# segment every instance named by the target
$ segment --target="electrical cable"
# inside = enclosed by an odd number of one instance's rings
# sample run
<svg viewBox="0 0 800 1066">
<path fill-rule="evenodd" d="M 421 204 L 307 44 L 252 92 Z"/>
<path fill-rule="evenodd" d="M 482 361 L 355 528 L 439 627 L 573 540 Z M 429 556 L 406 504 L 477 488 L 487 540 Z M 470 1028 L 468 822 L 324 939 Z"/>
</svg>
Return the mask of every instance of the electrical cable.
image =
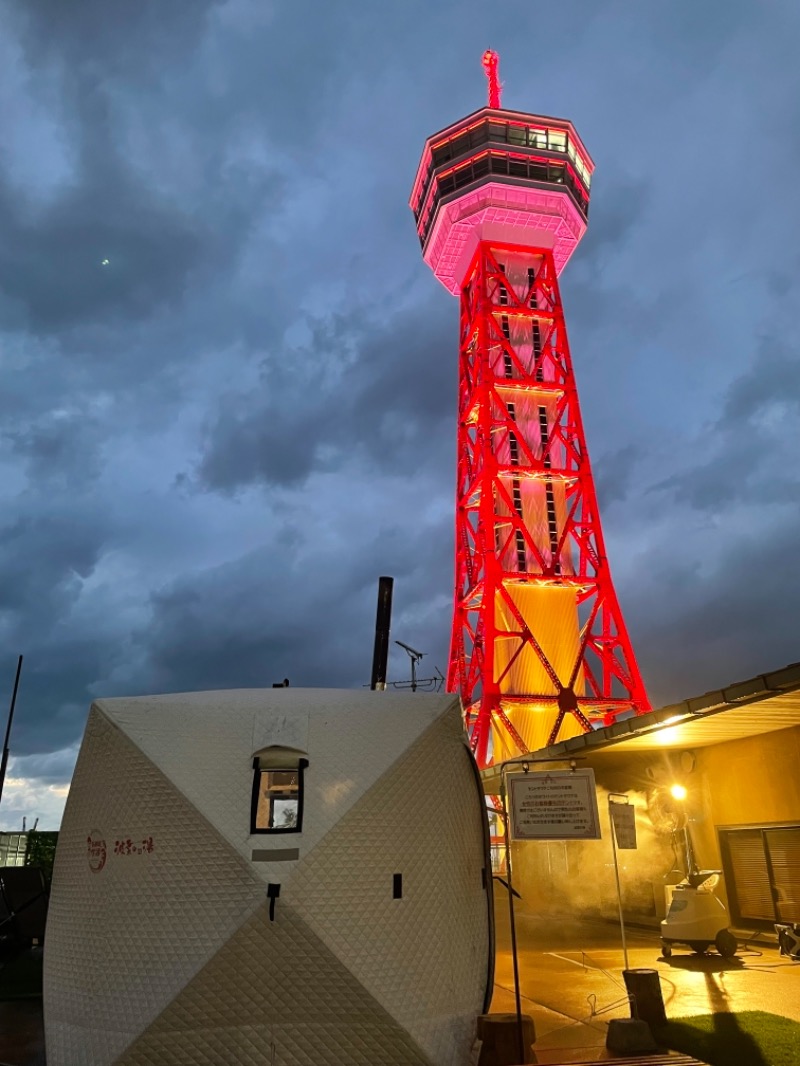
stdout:
<svg viewBox="0 0 800 1066">
<path fill-rule="evenodd" d="M 678 830 L 676 826 L 671 830 L 670 839 L 670 845 L 673 856 L 673 864 L 664 876 L 665 878 L 670 876 L 674 872 L 681 873 L 680 866 L 680 856 L 676 842 L 676 838 Z"/>
<path fill-rule="evenodd" d="M 742 947 L 746 952 L 747 954 L 751 954 L 760 957 L 764 955 L 763 951 L 758 950 L 751 945 L 751 940 L 759 936 L 763 935 L 761 931 L 756 931 L 754 930 L 751 935 L 746 937 L 745 939 L 741 941 Z"/>
<path fill-rule="evenodd" d="M 625 996 L 598 1010 L 595 1009 L 592 1000 L 597 1000 L 593 993 L 587 999 L 590 1009 L 590 1014 L 579 1018 L 573 1018 L 565 1012 L 536 1001 L 521 992 L 519 996 L 535 1006 L 571 1019 L 568 1023 L 548 1030 L 537 1040 L 536 1047 L 538 1051 L 548 1050 L 542 1041 L 551 1035 L 579 1025 L 590 1025 L 592 1019 L 629 1002 L 629 997 Z M 496 987 L 513 994 L 513 990 L 496 982 Z"/>
</svg>

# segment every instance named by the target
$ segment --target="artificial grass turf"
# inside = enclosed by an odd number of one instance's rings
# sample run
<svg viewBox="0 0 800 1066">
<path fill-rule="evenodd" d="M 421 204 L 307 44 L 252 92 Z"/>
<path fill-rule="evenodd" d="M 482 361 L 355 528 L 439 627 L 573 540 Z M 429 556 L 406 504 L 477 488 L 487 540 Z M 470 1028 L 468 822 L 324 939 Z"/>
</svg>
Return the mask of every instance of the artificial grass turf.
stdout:
<svg viewBox="0 0 800 1066">
<path fill-rule="evenodd" d="M 693 1016 L 670 1022 L 658 1030 L 657 1040 L 670 1049 L 691 1055 L 714 1066 L 796 1066 L 800 1061 L 800 1023 L 784 1017 L 758 1011 L 738 1012 Z"/>
</svg>

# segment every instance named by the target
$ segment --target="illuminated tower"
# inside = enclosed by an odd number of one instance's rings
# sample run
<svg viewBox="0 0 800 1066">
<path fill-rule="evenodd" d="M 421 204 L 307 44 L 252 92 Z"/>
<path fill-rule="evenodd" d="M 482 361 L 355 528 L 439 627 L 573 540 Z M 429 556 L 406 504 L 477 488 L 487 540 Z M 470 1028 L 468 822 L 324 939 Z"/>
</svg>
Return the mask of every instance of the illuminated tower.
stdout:
<svg viewBox="0 0 800 1066">
<path fill-rule="evenodd" d="M 489 105 L 427 140 L 410 200 L 426 262 L 449 291 L 460 296 L 455 604 L 447 688 L 461 692 L 473 749 L 481 767 L 614 720 L 619 714 L 650 709 L 613 585 L 606 557 L 557 279 L 586 229 L 593 164 L 571 122 L 501 109 L 496 55 L 488 52 L 483 58 L 489 80 Z"/>
</svg>

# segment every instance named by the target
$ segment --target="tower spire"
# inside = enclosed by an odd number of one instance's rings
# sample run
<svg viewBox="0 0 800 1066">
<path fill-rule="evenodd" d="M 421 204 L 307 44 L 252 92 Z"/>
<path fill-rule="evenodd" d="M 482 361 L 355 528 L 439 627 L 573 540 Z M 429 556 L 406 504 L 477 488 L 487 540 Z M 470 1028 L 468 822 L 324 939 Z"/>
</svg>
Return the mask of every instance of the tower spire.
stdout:
<svg viewBox="0 0 800 1066">
<path fill-rule="evenodd" d="M 488 81 L 488 106 L 493 109 L 500 109 L 501 105 L 501 96 L 502 88 L 498 74 L 499 56 L 497 52 L 488 49 L 483 53 L 482 61 Z"/>
</svg>

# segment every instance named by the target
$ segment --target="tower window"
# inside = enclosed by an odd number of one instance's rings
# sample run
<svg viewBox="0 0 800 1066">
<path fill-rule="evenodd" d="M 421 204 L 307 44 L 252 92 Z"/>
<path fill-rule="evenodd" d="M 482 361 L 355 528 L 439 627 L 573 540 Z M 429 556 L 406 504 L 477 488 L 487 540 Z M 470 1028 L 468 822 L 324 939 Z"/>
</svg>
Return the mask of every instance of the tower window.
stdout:
<svg viewBox="0 0 800 1066">
<path fill-rule="evenodd" d="M 537 297 L 535 283 L 535 270 L 533 267 L 529 267 L 527 271 L 529 296 L 529 305 L 532 309 L 537 307 Z"/>
<path fill-rule="evenodd" d="M 508 292 L 506 286 L 500 281 L 499 288 L 499 303 L 504 306 L 508 304 Z M 505 275 L 505 264 L 498 264 L 500 271 Z"/>
<path fill-rule="evenodd" d="M 529 144 L 533 147 L 541 149 L 547 149 L 547 130 L 529 128 L 528 134 L 529 140 Z"/>
<path fill-rule="evenodd" d="M 300 832 L 302 828 L 304 772 L 309 761 L 293 749 L 271 747 L 255 754 L 253 761 L 253 783 L 250 830 L 252 834 Z"/>
</svg>

